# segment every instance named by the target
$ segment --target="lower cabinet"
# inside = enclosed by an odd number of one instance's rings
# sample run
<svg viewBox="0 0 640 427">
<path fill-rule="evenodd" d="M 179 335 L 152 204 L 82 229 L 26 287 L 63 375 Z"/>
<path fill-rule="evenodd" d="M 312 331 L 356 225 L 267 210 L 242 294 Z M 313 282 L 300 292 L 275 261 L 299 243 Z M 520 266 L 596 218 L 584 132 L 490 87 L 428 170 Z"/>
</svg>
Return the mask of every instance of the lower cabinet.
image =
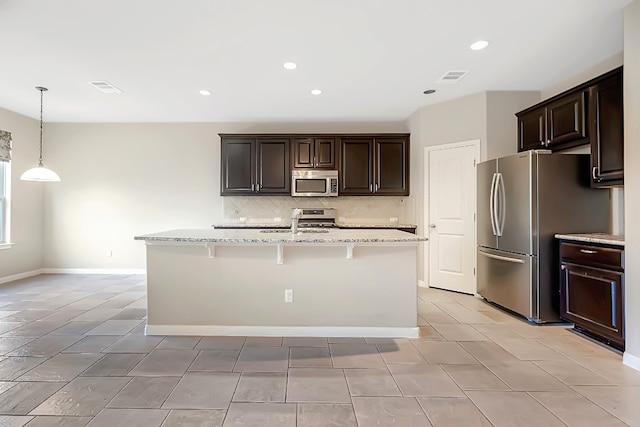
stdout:
<svg viewBox="0 0 640 427">
<path fill-rule="evenodd" d="M 566 321 L 573 322 L 576 328 L 584 331 L 598 338 L 619 349 L 624 349 L 624 250 L 620 247 L 577 243 L 560 241 L 560 255 L 561 285 L 560 290 L 561 298 L 560 317 Z"/>
</svg>

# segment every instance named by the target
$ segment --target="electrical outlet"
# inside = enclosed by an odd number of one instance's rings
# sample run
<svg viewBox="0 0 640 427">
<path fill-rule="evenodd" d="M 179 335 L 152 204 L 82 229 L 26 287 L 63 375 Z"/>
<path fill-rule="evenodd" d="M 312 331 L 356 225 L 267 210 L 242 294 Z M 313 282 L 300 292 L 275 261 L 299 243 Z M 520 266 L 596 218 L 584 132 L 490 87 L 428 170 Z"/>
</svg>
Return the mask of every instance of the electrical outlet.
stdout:
<svg viewBox="0 0 640 427">
<path fill-rule="evenodd" d="M 398 218 L 396 217 L 393 217 L 389 218 L 390 222 L 395 223 L 399 222 L 398 221 Z"/>
<path fill-rule="evenodd" d="M 278 223 L 282 221 L 282 218 L 280 217 L 274 217 L 273 220 L 274 222 Z"/>
<path fill-rule="evenodd" d="M 293 290 L 289 289 L 286 289 L 285 292 L 285 297 L 284 295 L 285 302 L 293 302 Z"/>
<path fill-rule="evenodd" d="M 345 217 L 339 217 L 338 220 L 338 222 L 344 223 L 345 221 Z"/>
<path fill-rule="evenodd" d="M 107 249 L 106 254 L 107 257 L 112 257 L 112 249 Z"/>
<path fill-rule="evenodd" d="M 240 217 L 239 220 L 240 221 L 238 222 L 245 223 L 247 218 L 245 217 Z"/>
</svg>

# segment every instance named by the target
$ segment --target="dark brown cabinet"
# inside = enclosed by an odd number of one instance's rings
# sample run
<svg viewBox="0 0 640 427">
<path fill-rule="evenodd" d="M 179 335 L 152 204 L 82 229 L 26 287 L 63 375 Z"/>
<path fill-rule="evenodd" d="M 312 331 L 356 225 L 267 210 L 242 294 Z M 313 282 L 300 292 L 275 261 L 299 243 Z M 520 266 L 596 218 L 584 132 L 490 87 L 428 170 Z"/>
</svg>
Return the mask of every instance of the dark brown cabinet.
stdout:
<svg viewBox="0 0 640 427">
<path fill-rule="evenodd" d="M 518 133 L 519 151 L 524 151 L 532 149 L 559 149 L 572 147 L 586 143 L 587 134 L 586 127 L 586 111 L 585 102 L 586 92 L 581 90 L 567 94 L 548 103 L 536 106 L 517 114 L 518 120 Z"/>
<path fill-rule="evenodd" d="M 336 138 L 328 137 L 306 137 L 302 138 L 292 138 L 293 168 L 336 169 Z"/>
<path fill-rule="evenodd" d="M 518 152 L 533 149 L 543 149 L 560 150 L 590 143 L 591 159 L 591 186 L 604 188 L 622 186 L 624 182 L 624 172 L 623 87 L 622 82 L 623 68 L 620 67 L 547 100 L 526 109 L 516 114 L 518 122 Z"/>
<path fill-rule="evenodd" d="M 624 348 L 624 250 L 619 247 L 560 241 L 560 258 L 561 282 L 560 293 L 561 298 L 560 317 L 565 320 L 573 322 L 576 328 L 603 340 L 618 348 Z"/>
<path fill-rule="evenodd" d="M 221 195 L 256 195 L 289 194 L 291 178 L 290 151 L 290 142 L 289 138 L 273 137 L 229 136 L 221 135 Z"/>
<path fill-rule="evenodd" d="M 623 97 L 622 70 L 619 69 L 597 84 L 589 88 L 590 110 L 589 118 L 591 141 L 591 156 L 592 186 L 597 187 L 623 186 L 624 168 L 624 160 Z"/>
<path fill-rule="evenodd" d="M 339 172 L 340 194 L 349 195 L 409 195 L 409 135 L 400 135 L 342 137 L 340 142 L 341 150 L 341 159 Z"/>
</svg>

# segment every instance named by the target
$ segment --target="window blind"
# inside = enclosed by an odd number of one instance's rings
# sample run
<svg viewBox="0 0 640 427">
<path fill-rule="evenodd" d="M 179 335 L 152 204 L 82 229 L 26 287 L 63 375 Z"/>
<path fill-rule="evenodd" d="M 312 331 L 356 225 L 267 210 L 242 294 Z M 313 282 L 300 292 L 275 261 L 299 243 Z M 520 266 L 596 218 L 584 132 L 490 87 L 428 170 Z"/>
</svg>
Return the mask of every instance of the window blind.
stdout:
<svg viewBox="0 0 640 427">
<path fill-rule="evenodd" d="M 11 159 L 11 133 L 9 132 L 0 130 L 0 161 L 9 162 Z"/>
</svg>

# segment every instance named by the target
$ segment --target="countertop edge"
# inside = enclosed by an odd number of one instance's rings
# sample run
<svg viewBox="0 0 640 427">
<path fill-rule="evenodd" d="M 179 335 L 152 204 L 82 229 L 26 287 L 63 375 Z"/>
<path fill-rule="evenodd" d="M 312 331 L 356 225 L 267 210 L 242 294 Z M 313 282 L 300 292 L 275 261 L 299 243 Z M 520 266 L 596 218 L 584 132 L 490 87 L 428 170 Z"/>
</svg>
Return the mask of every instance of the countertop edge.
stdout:
<svg viewBox="0 0 640 427">
<path fill-rule="evenodd" d="M 620 236 L 601 234 L 589 234 L 585 233 L 583 234 L 555 234 L 555 238 L 563 240 L 580 242 L 589 243 L 595 243 L 611 245 L 625 247 L 624 236 Z"/>
</svg>

